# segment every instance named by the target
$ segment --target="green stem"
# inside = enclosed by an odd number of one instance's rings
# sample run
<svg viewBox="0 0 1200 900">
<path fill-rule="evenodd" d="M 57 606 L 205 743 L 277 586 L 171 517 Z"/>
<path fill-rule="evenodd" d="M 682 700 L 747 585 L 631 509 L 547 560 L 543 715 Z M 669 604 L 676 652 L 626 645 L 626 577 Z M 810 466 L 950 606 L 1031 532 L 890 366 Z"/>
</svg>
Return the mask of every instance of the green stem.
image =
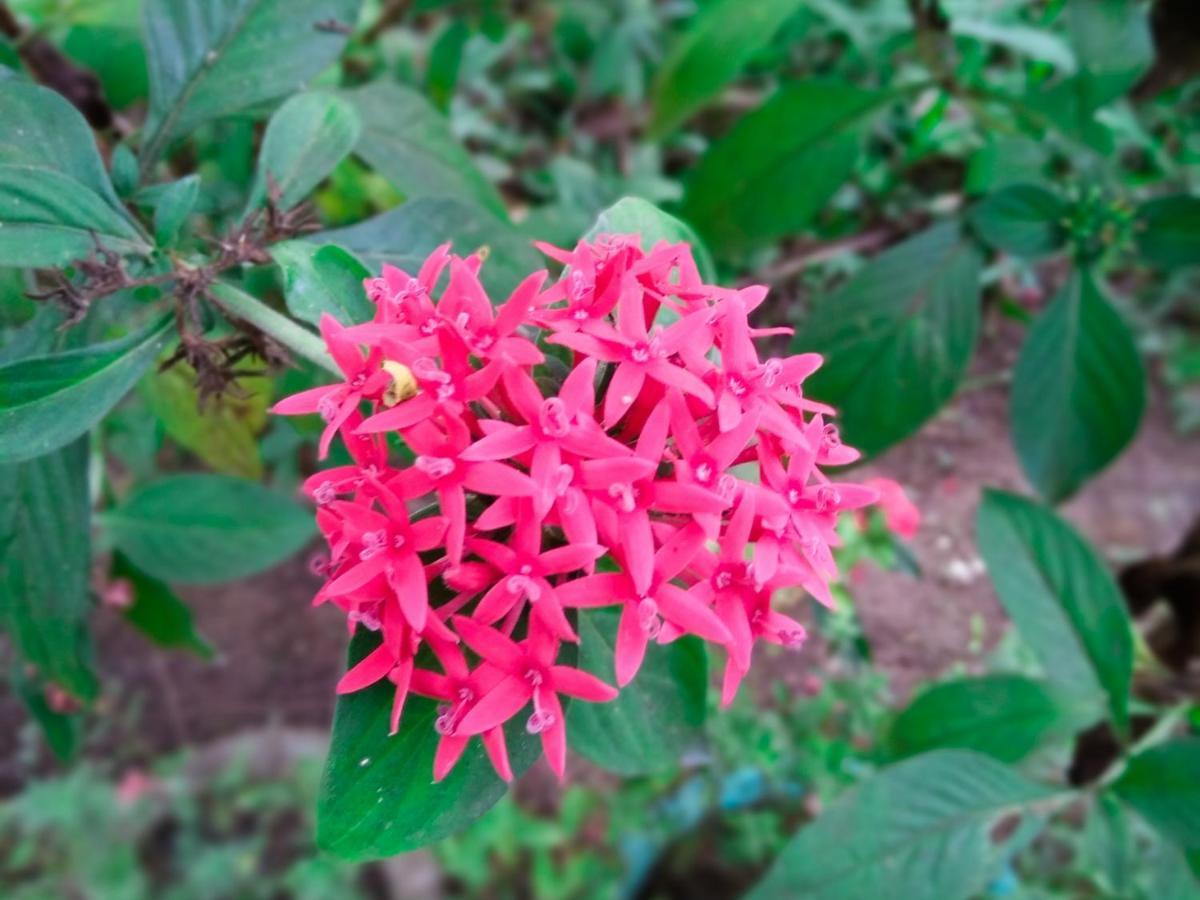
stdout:
<svg viewBox="0 0 1200 900">
<path fill-rule="evenodd" d="M 295 353 L 313 362 L 340 377 L 344 376 L 326 350 L 322 341 L 319 337 L 250 295 L 226 283 L 216 282 L 209 289 L 210 296 L 228 313 L 256 327 Z"/>
</svg>

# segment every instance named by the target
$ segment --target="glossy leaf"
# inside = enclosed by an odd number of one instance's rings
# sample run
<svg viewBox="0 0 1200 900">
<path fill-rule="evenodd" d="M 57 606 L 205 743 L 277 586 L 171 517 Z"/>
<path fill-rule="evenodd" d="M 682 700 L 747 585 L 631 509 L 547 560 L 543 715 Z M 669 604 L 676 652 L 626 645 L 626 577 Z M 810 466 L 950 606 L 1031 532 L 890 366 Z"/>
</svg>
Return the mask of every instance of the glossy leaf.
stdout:
<svg viewBox="0 0 1200 900">
<path fill-rule="evenodd" d="M 317 27 L 331 21 L 354 25 L 361 0 L 147 0 L 142 16 L 148 57 L 150 100 L 142 152 L 143 171 L 147 170 L 172 141 L 185 136 L 203 123 L 256 107 L 292 93 L 336 59 L 347 38 L 336 29 Z"/>
<path fill-rule="evenodd" d="M 1167 838 L 1188 849 L 1200 849 L 1200 737 L 1191 736 L 1174 739 L 1151 747 L 1134 756 L 1125 770 L 1113 786 L 1114 792 L 1131 806 Z"/>
<path fill-rule="evenodd" d="M 839 408 L 839 424 L 848 442 L 868 453 L 876 453 L 914 433 L 950 399 L 967 370 L 975 346 L 980 320 L 979 282 L 981 261 L 978 249 L 963 237 L 957 224 L 949 222 L 935 226 L 874 258 L 843 289 L 818 300 L 793 342 L 793 351 L 824 353 L 826 363 L 805 383 L 805 393 Z"/>
<path fill-rule="evenodd" d="M 469 154 L 453 135 L 445 118 L 417 91 L 394 82 L 378 81 L 342 94 L 359 112 L 364 127 L 354 152 L 408 197 L 445 196 L 476 203 L 501 217 L 506 217 L 504 204 L 493 186 L 475 166 Z"/>
<path fill-rule="evenodd" d="M 681 124 L 734 80 L 755 52 L 767 44 L 784 23 L 804 5 L 802 0 L 761 0 L 748 4 L 740 0 L 718 0 L 702 6 L 687 30 L 670 50 L 658 70 L 651 97 L 652 111 L 649 129 L 651 136 L 663 136 Z"/>
<path fill-rule="evenodd" d="M 362 280 L 372 274 L 351 253 L 335 245 L 322 246 L 302 241 L 287 241 L 270 248 L 272 256 L 283 272 L 285 297 L 289 311 L 298 318 L 317 326 L 322 315 L 328 313 L 344 325 L 369 321 L 374 313 L 374 307 L 366 296 Z"/>
<path fill-rule="evenodd" d="M 1031 835 L 1025 827 L 993 832 L 1000 819 L 1016 816 L 1026 825 L 1031 821 L 1030 805 L 1053 795 L 1053 790 L 1034 783 L 989 757 L 963 750 L 939 750 L 888 767 L 845 793 L 786 845 L 764 879 L 747 896 L 753 900 L 802 897 L 817 900 L 858 900 L 869 897 L 902 897 L 908 900 L 963 900 L 983 890 L 1005 857 Z"/>
<path fill-rule="evenodd" d="M 1032 258 L 1056 252 L 1065 246 L 1069 234 L 1063 223 L 1070 211 L 1069 204 L 1056 194 L 1045 188 L 1030 184 L 1020 184 L 1003 188 L 989 195 L 972 210 L 970 220 L 976 231 L 986 242 L 999 249 L 1017 256 Z"/>
<path fill-rule="evenodd" d="M 67 352 L 25 359 L 0 367 L 0 463 L 20 461 L 51 452 L 85 433 L 132 388 L 162 349 L 167 339 L 168 320 L 164 320 L 141 331 L 116 341 Z"/>
<path fill-rule="evenodd" d="M 1023 346 L 1014 371 L 1011 399 L 1011 424 L 1013 440 L 1023 471 L 1039 493 L 1051 501 L 1062 501 L 1115 458 L 1135 436 L 1145 405 L 1145 373 L 1130 329 L 1104 297 L 1089 271 L 1077 271 L 1045 312 L 1034 322 Z"/>
<path fill-rule="evenodd" d="M 684 638 L 665 646 L 651 644 L 636 678 L 622 690 L 617 700 L 606 703 L 576 703 L 569 708 L 567 733 L 571 747 L 604 768 L 625 776 L 670 771 L 679 767 L 683 753 L 701 741 L 707 683 L 707 659 L 703 645 L 695 638 Z M 579 653 L 579 666 L 615 686 L 614 654 L 620 613 L 619 609 L 597 609 L 580 616 L 578 627 L 581 641 Z"/>
<path fill-rule="evenodd" d="M 361 134 L 361 123 L 354 107 L 344 99 L 327 93 L 313 92 L 298 95 L 290 99 L 272 116 L 264 135 L 255 182 L 251 192 L 249 207 L 260 205 L 267 197 L 269 183 L 277 193 L 279 209 L 289 209 L 303 200 L 351 152 Z"/>
<path fill-rule="evenodd" d="M 700 238 L 688 224 L 642 199 L 634 197 L 624 197 L 600 213 L 595 222 L 584 237 L 590 241 L 603 234 L 637 234 L 641 236 L 643 249 L 649 251 L 659 240 L 671 243 L 685 242 L 691 245 L 701 277 L 708 281 L 716 281 L 716 271 L 710 255 Z"/>
<path fill-rule="evenodd" d="M 386 680 L 367 689 L 339 697 L 335 711 L 332 739 L 317 806 L 317 843 L 323 849 L 340 857 L 357 860 L 390 856 L 420 847 L 465 828 L 494 805 L 507 792 L 507 786 L 494 772 L 479 739 L 472 740 L 448 777 L 439 784 L 432 781 L 433 762 L 439 737 L 434 727 L 438 707 L 434 701 L 413 695 L 407 699 L 398 734 L 389 736 L 389 720 L 394 690 Z M 510 761 L 515 774 L 524 773 L 539 752 L 539 744 L 518 727 L 507 730 Z M 380 642 L 377 636 L 360 628 L 350 646 L 350 665 L 358 661 Z"/>
<path fill-rule="evenodd" d="M 1138 209 L 1135 223 L 1138 251 L 1145 262 L 1168 269 L 1200 265 L 1200 198 L 1188 195 L 1174 195 L 1149 201 Z"/>
<path fill-rule="evenodd" d="M 87 490 L 87 440 L 82 440 L 22 463 L 0 466 L 0 629 L 7 633 L 23 660 L 35 665 L 42 679 L 54 683 L 80 700 L 90 700 L 97 694 L 97 683 L 91 669 L 91 648 L 86 623 L 91 604 L 88 578 L 90 562 L 89 517 L 90 507 Z"/>
<path fill-rule="evenodd" d="M 125 620 L 160 646 L 187 649 L 206 659 L 213 657 L 213 648 L 196 630 L 190 609 L 165 583 L 149 576 L 137 569 L 120 552 L 113 555 L 111 578 L 128 580 L 133 592 L 133 602 L 124 612 Z"/>
<path fill-rule="evenodd" d="M 184 474 L 171 476 L 135 489 L 124 501 L 100 516 L 107 538 L 140 569 L 152 576 L 174 583 L 213 583 L 245 577 L 276 565 L 302 549 L 315 532 L 311 512 L 292 498 L 254 482 L 222 475 Z"/>
<path fill-rule="evenodd" d="M 1009 493 L 988 489 L 980 507 L 977 524 L 979 548 L 1001 601 L 1022 637 L 1038 657 L 1051 681 L 1066 695 L 1086 701 L 1104 692 L 1112 721 L 1120 732 L 1126 728 L 1133 666 L 1132 629 L 1123 596 L 1104 563 L 1071 526 L 1037 502 Z"/>
<path fill-rule="evenodd" d="M 862 130 L 872 113 L 890 98 L 889 94 L 834 81 L 806 81 L 785 86 L 739 122 L 703 156 L 687 184 L 683 206 L 683 216 L 697 228 L 714 249 L 728 254 L 801 230 L 854 172 Z"/>
</svg>

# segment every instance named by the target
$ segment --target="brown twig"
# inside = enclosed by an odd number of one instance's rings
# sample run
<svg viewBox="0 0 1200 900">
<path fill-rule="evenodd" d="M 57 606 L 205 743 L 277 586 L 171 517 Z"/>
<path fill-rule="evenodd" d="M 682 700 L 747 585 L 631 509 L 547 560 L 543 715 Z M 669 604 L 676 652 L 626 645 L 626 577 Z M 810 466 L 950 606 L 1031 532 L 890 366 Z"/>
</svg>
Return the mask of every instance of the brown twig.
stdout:
<svg viewBox="0 0 1200 900">
<path fill-rule="evenodd" d="M 387 0 L 375 22 L 364 32 L 361 41 L 365 44 L 374 43 L 390 27 L 400 22 L 406 15 L 411 5 L 411 0 Z"/>
</svg>

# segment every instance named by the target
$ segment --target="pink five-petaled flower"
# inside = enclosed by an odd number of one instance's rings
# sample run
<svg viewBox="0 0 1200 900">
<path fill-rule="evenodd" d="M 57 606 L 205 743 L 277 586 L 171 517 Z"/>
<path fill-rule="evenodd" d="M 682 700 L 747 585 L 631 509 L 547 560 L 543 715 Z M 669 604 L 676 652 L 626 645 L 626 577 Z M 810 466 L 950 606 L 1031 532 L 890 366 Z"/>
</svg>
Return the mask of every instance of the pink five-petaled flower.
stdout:
<svg viewBox="0 0 1200 900">
<path fill-rule="evenodd" d="M 464 735 L 481 734 L 496 728 L 513 717 L 532 700 L 534 711 L 525 725 L 528 733 L 540 735 L 546 757 L 552 769 L 561 779 L 565 771 L 566 729 L 564 712 L 558 695 L 562 694 L 590 702 L 606 702 L 617 697 L 617 691 L 590 673 L 568 666 L 556 664 L 559 642 L 552 632 L 535 619 L 531 620 L 529 636 L 522 642 L 515 642 L 500 632 L 469 618 L 457 617 L 454 624 L 463 641 L 488 664 L 502 671 L 506 676 L 492 686 L 458 721 L 457 730 Z"/>
</svg>

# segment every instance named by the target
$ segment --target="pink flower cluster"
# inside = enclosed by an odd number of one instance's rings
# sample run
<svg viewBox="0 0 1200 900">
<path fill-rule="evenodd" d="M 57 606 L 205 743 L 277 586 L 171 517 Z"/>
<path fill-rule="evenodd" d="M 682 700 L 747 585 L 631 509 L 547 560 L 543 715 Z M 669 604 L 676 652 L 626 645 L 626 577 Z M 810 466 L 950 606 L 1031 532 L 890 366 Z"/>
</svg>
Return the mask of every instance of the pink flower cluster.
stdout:
<svg viewBox="0 0 1200 900">
<path fill-rule="evenodd" d="M 578 640 L 572 617 L 594 607 L 621 607 L 614 663 L 618 687 L 635 678 L 649 644 L 694 634 L 725 649 L 723 703 L 732 701 L 759 640 L 797 648 L 806 630 L 772 604 L 781 588 L 801 588 L 829 605 L 838 513 L 873 503 L 876 492 L 859 484 L 831 481 L 820 468 L 853 462 L 859 454 L 840 442 L 827 407 L 804 398 L 800 385 L 822 360 L 815 354 L 761 359 L 754 340 L 787 329 L 754 329 L 747 317 L 766 297 L 766 288 L 727 289 L 703 283 L 688 245 L 661 242 L 646 253 L 635 236 L 607 236 L 569 251 L 540 248 L 565 268 L 552 284 L 543 270 L 525 279 L 505 302 L 495 307 L 480 283 L 481 255 L 460 258 L 439 247 L 413 276 L 391 266 L 365 284 L 377 311 L 372 322 L 346 328 L 325 316 L 320 329 L 346 380 L 284 399 L 275 412 L 323 416 L 322 457 L 339 434 L 353 463 L 321 471 L 304 482 L 331 554 L 316 567 L 327 580 L 314 601 L 338 604 L 351 624 L 382 633 L 379 646 L 344 674 L 337 690 L 351 693 L 388 678 L 396 687 L 391 729 L 396 730 L 409 692 L 440 700 L 435 778 L 444 778 L 477 734 L 501 777 L 512 778 L 502 726 L 532 703 L 525 729 L 539 735 L 551 767 L 563 774 L 566 742 L 562 696 L 595 702 L 612 700 L 618 689 L 558 659 L 564 643 Z M 387 436 L 397 434 L 416 459 L 398 466 Z"/>
</svg>

